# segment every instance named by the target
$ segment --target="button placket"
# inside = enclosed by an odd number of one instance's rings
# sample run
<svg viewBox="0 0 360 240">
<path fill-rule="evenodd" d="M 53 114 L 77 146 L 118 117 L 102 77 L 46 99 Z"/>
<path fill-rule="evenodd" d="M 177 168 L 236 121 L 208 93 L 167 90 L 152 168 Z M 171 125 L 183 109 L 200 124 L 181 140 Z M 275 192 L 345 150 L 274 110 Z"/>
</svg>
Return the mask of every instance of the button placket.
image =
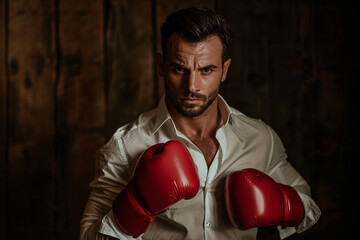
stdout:
<svg viewBox="0 0 360 240">
<path fill-rule="evenodd" d="M 211 212 L 212 207 L 211 196 L 208 194 L 212 194 L 211 193 L 208 188 L 209 183 L 205 183 L 204 192 L 204 228 L 209 228 L 213 227 L 212 215 Z"/>
</svg>

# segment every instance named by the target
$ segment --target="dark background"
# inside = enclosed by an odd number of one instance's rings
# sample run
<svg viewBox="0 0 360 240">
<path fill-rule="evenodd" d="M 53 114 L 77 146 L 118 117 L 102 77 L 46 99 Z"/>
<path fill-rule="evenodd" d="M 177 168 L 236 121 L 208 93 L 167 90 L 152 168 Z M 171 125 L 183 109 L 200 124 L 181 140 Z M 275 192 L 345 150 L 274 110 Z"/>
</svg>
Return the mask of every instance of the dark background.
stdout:
<svg viewBox="0 0 360 240">
<path fill-rule="evenodd" d="M 96 150 L 107 141 L 118 127 L 132 120 L 140 113 L 155 107 L 163 92 L 163 84 L 156 72 L 155 55 L 159 50 L 159 27 L 168 13 L 186 6 L 203 5 L 216 10 L 228 20 L 236 33 L 232 48 L 232 63 L 228 78 L 222 87 L 221 93 L 230 104 L 251 117 L 260 118 L 274 128 L 281 137 L 288 152 L 289 160 L 309 182 L 314 199 L 322 209 L 322 217 L 315 226 L 302 234 L 293 236 L 288 239 L 354 239 L 359 235 L 356 230 L 358 211 L 357 163 L 359 159 L 358 120 L 358 87 L 359 75 L 357 61 L 359 50 L 359 5 L 350 1 L 332 0 L 325 1 L 285 0 L 209 0 L 174 0 L 0 0 L 0 222 L 0 239 L 78 239 L 80 219 L 89 194 L 88 184 L 94 178 L 94 155 Z"/>
</svg>

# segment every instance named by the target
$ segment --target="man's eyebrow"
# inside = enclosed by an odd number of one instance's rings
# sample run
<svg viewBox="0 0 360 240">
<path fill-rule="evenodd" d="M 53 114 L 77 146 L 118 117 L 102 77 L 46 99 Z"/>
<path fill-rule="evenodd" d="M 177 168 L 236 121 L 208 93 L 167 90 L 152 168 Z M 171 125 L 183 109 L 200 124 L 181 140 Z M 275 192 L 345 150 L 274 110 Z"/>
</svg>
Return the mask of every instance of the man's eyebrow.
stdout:
<svg viewBox="0 0 360 240">
<path fill-rule="evenodd" d="M 180 62 L 174 61 L 170 61 L 169 65 L 173 67 L 179 67 L 186 68 L 186 66 Z M 210 69 L 217 69 L 218 67 L 218 66 L 211 64 L 209 65 L 208 65 L 198 68 L 199 70 Z"/>
<path fill-rule="evenodd" d="M 206 69 L 210 69 L 208 68 L 214 69 L 219 68 L 215 65 L 211 65 L 213 64 L 202 67 L 198 68 L 201 70 Z"/>
</svg>

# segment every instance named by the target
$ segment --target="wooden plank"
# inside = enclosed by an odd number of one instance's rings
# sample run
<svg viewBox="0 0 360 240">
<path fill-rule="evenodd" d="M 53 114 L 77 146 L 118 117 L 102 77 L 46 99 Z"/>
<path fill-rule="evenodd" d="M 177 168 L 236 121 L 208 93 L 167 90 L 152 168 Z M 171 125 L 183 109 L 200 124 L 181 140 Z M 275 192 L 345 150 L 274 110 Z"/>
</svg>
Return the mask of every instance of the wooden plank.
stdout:
<svg viewBox="0 0 360 240">
<path fill-rule="evenodd" d="M 50 223 L 52 218 L 51 199 L 51 163 L 53 156 L 53 98 L 51 46 L 52 1 L 36 0 L 32 1 L 20 0 L 18 1 L 8 1 L 9 19 L 7 71 L 9 72 L 9 86 L 8 131 L 9 140 L 8 159 L 8 216 L 8 237 L 15 239 L 51 239 Z"/>
<path fill-rule="evenodd" d="M 312 84 L 316 85 L 316 60 L 313 56 L 315 51 L 314 42 L 314 31 L 315 25 L 309 22 L 314 21 L 313 4 L 296 1 L 267 1 L 231 2 L 227 1 L 217 6 L 218 11 L 226 17 L 234 31 L 234 38 L 231 49 L 232 61 L 227 81 L 222 85 L 222 93 L 230 104 L 251 117 L 260 118 L 272 126 L 278 133 L 286 144 L 289 155 L 293 156 L 292 160 L 294 165 L 299 165 L 303 160 L 304 129 L 299 124 L 304 116 L 311 117 L 304 113 L 304 100 L 316 97 L 316 92 L 312 92 L 312 96 L 308 95 L 308 87 Z M 309 105 L 307 109 L 314 113 L 313 105 Z"/>
<path fill-rule="evenodd" d="M 79 235 L 79 223 L 90 192 L 88 185 L 94 177 L 95 152 L 105 141 L 103 135 L 105 120 L 105 94 L 103 74 L 103 11 L 102 0 L 84 0 L 78 1 L 64 0 L 59 2 L 58 11 L 59 20 L 58 33 L 60 56 L 58 83 L 56 88 L 57 98 L 56 104 L 57 108 L 56 117 L 56 183 L 57 187 L 56 202 L 57 213 L 55 234 L 58 239 L 76 239 Z"/>
<path fill-rule="evenodd" d="M 217 4 L 216 8 L 219 13 L 224 16 L 234 31 L 234 36 L 230 52 L 230 56 L 232 60 L 227 79 L 222 86 L 221 93 L 227 100 L 229 104 L 250 116 L 261 118 L 265 120 L 269 119 L 268 103 L 269 77 L 269 45 L 270 37 L 268 28 L 272 27 L 267 15 L 273 6 L 267 1 L 235 1 L 225 1 L 224 4 Z"/>
<path fill-rule="evenodd" d="M 7 228 L 6 230 L 7 222 L 7 184 L 7 160 L 8 162 L 7 153 L 7 81 L 8 81 L 6 64 L 7 52 L 7 11 L 7 1 L 1 1 L 0 4 L 0 176 L 0 210 L 2 214 L 0 216 L 0 239 L 6 239 L 7 235 L 6 236 Z"/>
<path fill-rule="evenodd" d="M 155 27 L 157 43 L 156 52 L 162 53 L 161 46 L 161 37 L 160 30 L 161 26 L 165 21 L 167 16 L 171 13 L 179 10 L 184 8 L 191 7 L 203 6 L 211 9 L 215 9 L 215 0 L 205 1 L 207 0 L 187 0 L 183 1 L 179 0 L 173 1 L 161 0 L 157 0 L 156 3 L 155 13 L 156 15 L 156 25 Z M 155 91 L 159 99 L 164 93 L 164 88 L 163 79 L 158 75 L 156 81 L 157 88 Z"/>
<path fill-rule="evenodd" d="M 107 137 L 111 136 L 117 128 L 126 123 L 135 119 L 138 114 L 155 106 L 154 97 L 154 63 L 153 46 L 152 42 L 153 36 L 152 28 L 151 1 L 143 0 L 131 0 L 117 1 L 113 0 L 109 2 L 108 12 L 107 39 L 107 60 L 108 64 L 107 71 L 108 75 L 107 82 L 108 99 L 107 110 Z"/>
</svg>

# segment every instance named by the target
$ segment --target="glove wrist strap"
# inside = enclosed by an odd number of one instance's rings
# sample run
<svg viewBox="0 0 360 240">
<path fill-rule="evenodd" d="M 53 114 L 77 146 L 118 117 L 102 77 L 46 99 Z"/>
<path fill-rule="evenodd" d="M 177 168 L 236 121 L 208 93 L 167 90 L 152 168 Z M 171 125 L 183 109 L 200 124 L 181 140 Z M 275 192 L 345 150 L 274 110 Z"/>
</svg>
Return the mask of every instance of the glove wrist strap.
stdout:
<svg viewBox="0 0 360 240">
<path fill-rule="evenodd" d="M 113 203 L 113 209 L 114 217 L 116 221 L 118 226 L 120 227 L 123 232 L 134 237 L 138 237 L 146 231 L 150 224 L 156 217 L 151 215 L 147 210 L 142 207 L 133 194 L 131 185 L 130 183 L 117 197 Z"/>
<path fill-rule="evenodd" d="M 304 210 L 302 201 L 295 189 L 289 186 L 281 184 L 279 184 L 281 190 L 283 195 L 285 212 L 284 217 L 284 219 L 281 225 L 284 226 L 297 226 L 301 221 L 304 215 Z"/>
</svg>

